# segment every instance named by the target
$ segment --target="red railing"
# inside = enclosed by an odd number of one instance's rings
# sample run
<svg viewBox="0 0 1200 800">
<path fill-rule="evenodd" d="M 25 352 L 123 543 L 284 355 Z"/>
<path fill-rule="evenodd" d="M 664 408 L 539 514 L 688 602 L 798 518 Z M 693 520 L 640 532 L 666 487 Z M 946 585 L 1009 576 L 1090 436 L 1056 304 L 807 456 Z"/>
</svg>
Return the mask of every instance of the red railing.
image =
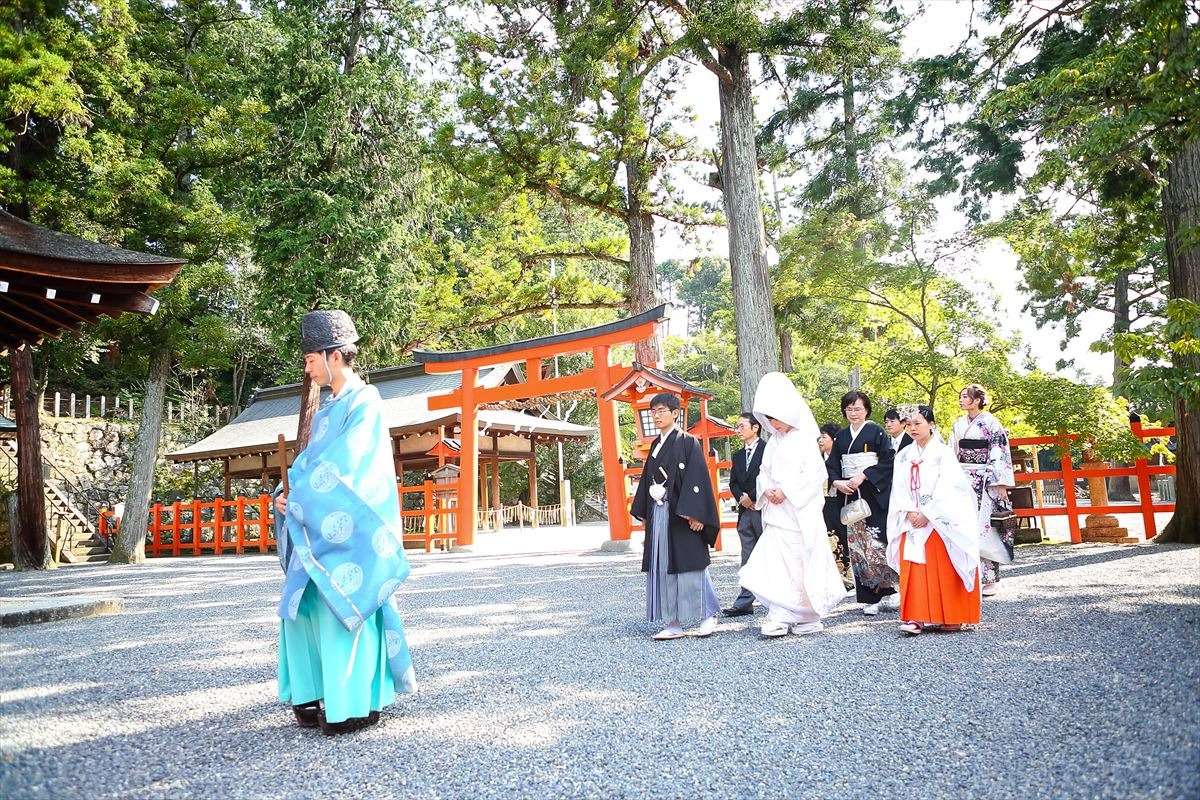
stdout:
<svg viewBox="0 0 1200 800">
<path fill-rule="evenodd" d="M 248 550 L 264 553 L 276 546 L 270 495 L 262 494 L 256 497 L 239 497 L 227 500 L 219 497 L 211 501 L 179 501 L 169 504 L 156 503 L 151 509 L 146 548 L 146 555 L 150 557 L 232 553 L 240 555 Z"/>
<path fill-rule="evenodd" d="M 434 541 L 442 541 L 446 549 L 450 549 L 456 541 L 456 507 L 454 503 L 456 493 L 455 484 L 437 484 L 428 480 L 417 486 L 403 486 L 399 488 L 402 522 L 417 519 L 422 521 L 421 530 L 412 532 L 405 523 L 404 541 L 423 542 L 426 552 L 432 552 Z M 422 500 L 422 506 L 418 509 L 404 509 L 405 496 L 419 494 Z"/>
<path fill-rule="evenodd" d="M 1175 465 L 1150 465 L 1145 458 L 1138 458 L 1132 467 L 1107 467 L 1088 469 L 1075 469 L 1070 455 L 1070 442 L 1077 440 L 1077 435 L 1018 437 L 1010 439 L 1010 446 L 1020 447 L 1056 445 L 1061 451 L 1060 469 L 1015 473 L 1016 481 L 1022 483 L 1051 480 L 1061 480 L 1063 485 L 1064 506 L 1043 506 L 1026 509 L 1014 509 L 1017 516 L 1025 517 L 1066 516 L 1072 543 L 1080 543 L 1083 539 L 1078 517 L 1093 514 L 1117 515 L 1124 514 L 1138 514 L 1142 515 L 1145 538 L 1149 539 L 1158 534 L 1154 513 L 1175 511 L 1175 503 L 1154 503 L 1150 477 L 1154 475 L 1175 475 Z M 1097 505 L 1078 503 L 1075 480 L 1079 478 L 1104 478 L 1122 476 L 1137 477 L 1138 503 Z M 1170 427 L 1145 429 L 1137 421 L 1131 424 L 1131 432 L 1141 440 L 1170 436 L 1176 432 Z"/>
<path fill-rule="evenodd" d="M 264 494 L 255 497 L 217 498 L 211 501 L 191 500 L 166 504 L 156 503 L 150 510 L 145 554 L 150 557 L 213 554 L 241 554 L 249 550 L 263 553 L 276 548 L 272 497 Z M 442 542 L 447 549 L 455 543 L 454 487 L 425 482 L 421 485 L 398 487 L 404 525 L 404 542 L 421 542 L 430 553 L 435 542 Z M 115 529 L 108 515 L 101 513 L 98 520 L 98 534 L 107 541 Z M 415 493 L 422 498 L 421 508 L 404 510 L 405 496 Z M 410 520 L 421 520 L 413 531 Z"/>
</svg>

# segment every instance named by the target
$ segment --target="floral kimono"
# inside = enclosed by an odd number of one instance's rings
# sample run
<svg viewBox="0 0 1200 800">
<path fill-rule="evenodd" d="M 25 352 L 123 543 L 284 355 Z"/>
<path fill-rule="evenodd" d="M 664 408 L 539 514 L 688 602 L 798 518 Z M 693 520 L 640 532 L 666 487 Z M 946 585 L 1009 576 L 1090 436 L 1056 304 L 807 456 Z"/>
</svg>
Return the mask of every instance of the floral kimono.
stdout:
<svg viewBox="0 0 1200 800">
<path fill-rule="evenodd" d="M 1012 488 L 1015 484 L 1012 460 L 1007 432 L 997 418 L 987 411 L 981 411 L 973 420 L 965 415 L 956 419 L 951 432 L 951 447 L 971 483 L 977 499 L 978 523 L 981 545 L 981 575 L 984 585 L 999 581 L 999 564 L 1012 562 L 1014 541 L 1011 532 L 1000 537 L 990 523 L 993 514 L 1011 510 L 1011 502 L 997 494 L 997 487 Z"/>
</svg>

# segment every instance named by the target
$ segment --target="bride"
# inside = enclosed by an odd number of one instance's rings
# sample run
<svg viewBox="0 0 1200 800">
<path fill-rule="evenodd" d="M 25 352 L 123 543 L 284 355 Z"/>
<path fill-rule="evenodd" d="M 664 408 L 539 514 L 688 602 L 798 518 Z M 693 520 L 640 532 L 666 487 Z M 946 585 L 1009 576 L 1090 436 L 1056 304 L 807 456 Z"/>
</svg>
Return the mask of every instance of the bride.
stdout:
<svg viewBox="0 0 1200 800">
<path fill-rule="evenodd" d="M 818 447 L 819 432 L 810 408 L 785 374 L 775 371 L 762 377 L 756 390 L 752 411 L 769 434 L 758 477 L 756 506 L 762 513 L 763 532 L 749 560 L 740 571 L 740 583 L 769 609 L 760 631 L 766 637 L 813 633 L 824 629 L 821 621 L 846 593 L 829 545 L 823 514 L 826 468 Z"/>
</svg>

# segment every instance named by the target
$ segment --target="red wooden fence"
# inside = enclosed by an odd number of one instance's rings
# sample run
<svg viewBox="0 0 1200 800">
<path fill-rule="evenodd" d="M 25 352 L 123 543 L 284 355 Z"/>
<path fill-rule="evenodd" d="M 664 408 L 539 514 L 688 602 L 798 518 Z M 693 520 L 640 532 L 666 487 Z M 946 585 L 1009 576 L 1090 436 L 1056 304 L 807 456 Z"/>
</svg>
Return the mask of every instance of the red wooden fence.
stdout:
<svg viewBox="0 0 1200 800">
<path fill-rule="evenodd" d="M 212 554 L 243 554 L 246 550 L 263 553 L 276 548 L 272 497 L 264 494 L 255 497 L 217 498 L 211 501 L 191 500 L 167 504 L 155 503 L 150 512 L 145 555 L 150 557 Z M 430 553 L 435 542 L 442 542 L 447 549 L 455 543 L 453 485 L 440 485 L 427 481 L 420 485 L 399 487 L 403 521 L 421 519 L 420 530 L 414 531 L 405 526 L 404 542 L 421 542 Z M 107 540 L 113 529 L 110 519 L 102 513 L 98 521 L 98 534 Z M 421 496 L 421 508 L 403 509 L 405 495 L 414 494 Z"/>
<path fill-rule="evenodd" d="M 1014 510 L 1018 516 L 1029 517 L 1066 516 L 1072 543 L 1080 543 L 1082 539 L 1079 517 L 1091 514 L 1105 514 L 1109 515 L 1138 514 L 1142 516 L 1145 536 L 1148 540 L 1158 534 L 1154 513 L 1175 511 L 1175 503 L 1154 503 L 1151 488 L 1151 475 L 1175 475 L 1175 465 L 1151 466 L 1145 458 L 1138 458 L 1132 467 L 1107 466 L 1094 469 L 1074 469 L 1068 445 L 1079 437 L 1077 435 L 1058 436 L 1018 437 L 1009 440 L 1013 447 L 1056 445 L 1061 448 L 1060 469 L 1016 473 L 1016 482 L 1021 483 L 1050 480 L 1062 480 L 1065 505 Z M 1136 476 L 1138 488 L 1138 503 L 1099 505 L 1079 504 L 1074 480 L 1080 478 L 1113 477 Z M 1170 427 L 1145 429 L 1137 421 L 1131 424 L 1132 434 L 1142 440 L 1173 435 L 1176 429 Z"/>
<path fill-rule="evenodd" d="M 212 501 L 179 501 L 169 504 L 157 503 L 151 508 L 146 553 L 150 557 L 233 553 L 239 555 L 249 550 L 265 553 L 276 546 L 270 495 L 263 494 L 256 497 L 217 498 Z"/>
</svg>

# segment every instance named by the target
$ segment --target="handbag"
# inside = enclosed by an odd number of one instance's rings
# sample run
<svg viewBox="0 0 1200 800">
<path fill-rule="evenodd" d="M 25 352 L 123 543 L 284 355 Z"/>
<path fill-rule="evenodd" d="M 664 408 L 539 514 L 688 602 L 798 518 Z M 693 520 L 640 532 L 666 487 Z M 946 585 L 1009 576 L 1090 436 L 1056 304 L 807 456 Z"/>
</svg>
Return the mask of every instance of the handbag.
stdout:
<svg viewBox="0 0 1200 800">
<path fill-rule="evenodd" d="M 857 498 L 844 506 L 840 512 L 840 520 L 843 525 L 849 526 L 854 524 L 867 518 L 871 515 L 871 509 L 861 494 L 859 489 Z"/>
<path fill-rule="evenodd" d="M 1013 564 L 1013 556 L 1008 542 L 1012 541 L 1018 528 L 1018 517 L 1011 511 L 1003 511 L 991 514 L 990 525 L 981 539 L 980 546 L 980 553 L 981 557 L 1003 564 Z"/>
</svg>

